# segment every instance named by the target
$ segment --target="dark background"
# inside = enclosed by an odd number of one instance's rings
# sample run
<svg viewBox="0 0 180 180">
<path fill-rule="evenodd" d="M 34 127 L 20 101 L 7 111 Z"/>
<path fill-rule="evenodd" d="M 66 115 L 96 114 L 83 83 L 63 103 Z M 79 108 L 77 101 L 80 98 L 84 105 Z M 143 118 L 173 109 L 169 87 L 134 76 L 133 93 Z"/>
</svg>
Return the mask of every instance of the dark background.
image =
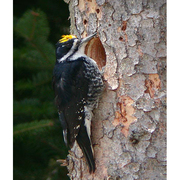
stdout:
<svg viewBox="0 0 180 180">
<path fill-rule="evenodd" d="M 14 0 L 13 3 L 13 82 L 13 125 L 14 129 L 13 134 L 13 180 L 68 180 L 66 167 L 62 167 L 55 161 L 58 159 L 65 159 L 67 154 L 67 149 L 64 142 L 63 143 L 62 131 L 54 101 L 54 95 L 51 82 L 52 78 L 52 73 L 55 62 L 55 44 L 60 38 L 62 34 L 69 34 L 69 28 L 70 24 L 68 19 L 69 15 L 68 6 L 63 0 L 31 0 L 26 1 L 18 0 Z"/>
</svg>

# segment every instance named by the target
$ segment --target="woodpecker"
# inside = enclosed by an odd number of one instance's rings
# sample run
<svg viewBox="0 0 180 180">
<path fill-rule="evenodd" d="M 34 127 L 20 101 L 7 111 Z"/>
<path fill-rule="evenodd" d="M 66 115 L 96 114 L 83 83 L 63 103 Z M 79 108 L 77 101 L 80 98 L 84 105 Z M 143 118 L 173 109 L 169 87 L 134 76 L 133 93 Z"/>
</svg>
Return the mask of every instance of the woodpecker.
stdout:
<svg viewBox="0 0 180 180">
<path fill-rule="evenodd" d="M 91 127 L 92 113 L 93 109 L 97 107 L 98 101 L 103 89 L 103 82 L 102 75 L 95 61 L 89 57 L 84 54 L 85 48 L 89 40 L 91 40 L 96 34 L 96 33 L 82 39 L 78 39 L 75 35 L 63 35 L 61 39 L 57 42 L 56 47 L 56 61 L 55 66 L 53 72 L 53 87 L 55 94 L 55 103 L 58 109 L 59 118 L 63 129 L 63 134 L 66 145 L 72 148 L 76 141 L 82 151 L 87 163 L 89 167 L 89 172 L 91 173 L 95 171 L 95 164 L 93 150 L 91 142 Z"/>
</svg>

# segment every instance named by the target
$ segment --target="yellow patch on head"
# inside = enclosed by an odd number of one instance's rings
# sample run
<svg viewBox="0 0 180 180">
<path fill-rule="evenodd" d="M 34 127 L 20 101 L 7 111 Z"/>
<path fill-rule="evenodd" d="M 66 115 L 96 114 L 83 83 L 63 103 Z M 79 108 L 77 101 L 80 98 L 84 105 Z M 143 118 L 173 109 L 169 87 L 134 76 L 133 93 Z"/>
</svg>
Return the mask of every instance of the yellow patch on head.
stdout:
<svg viewBox="0 0 180 180">
<path fill-rule="evenodd" d="M 60 40 L 58 41 L 61 43 L 62 43 L 74 38 L 77 38 L 77 36 L 73 35 L 62 35 Z"/>
</svg>

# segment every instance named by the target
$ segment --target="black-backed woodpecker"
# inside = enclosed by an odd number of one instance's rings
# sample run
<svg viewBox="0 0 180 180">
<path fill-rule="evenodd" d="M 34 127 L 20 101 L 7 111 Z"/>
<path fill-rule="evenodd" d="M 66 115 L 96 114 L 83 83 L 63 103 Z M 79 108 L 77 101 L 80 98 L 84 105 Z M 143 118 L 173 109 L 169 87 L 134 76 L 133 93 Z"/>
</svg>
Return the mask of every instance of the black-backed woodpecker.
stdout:
<svg viewBox="0 0 180 180">
<path fill-rule="evenodd" d="M 84 54 L 85 48 L 89 40 L 91 40 L 96 34 L 96 33 L 82 39 L 78 39 L 75 35 L 63 35 L 61 39 L 57 42 L 56 47 L 56 61 L 53 73 L 53 88 L 55 92 L 55 102 L 57 106 L 58 110 L 59 116 L 63 130 L 64 142 L 72 148 L 76 140 L 83 153 L 86 159 L 87 163 L 89 167 L 89 172 L 91 173 L 95 171 L 95 164 L 92 145 L 91 142 L 91 128 L 92 110 L 97 107 L 98 100 L 103 89 L 103 83 L 102 76 L 95 61 L 89 57 Z"/>
</svg>

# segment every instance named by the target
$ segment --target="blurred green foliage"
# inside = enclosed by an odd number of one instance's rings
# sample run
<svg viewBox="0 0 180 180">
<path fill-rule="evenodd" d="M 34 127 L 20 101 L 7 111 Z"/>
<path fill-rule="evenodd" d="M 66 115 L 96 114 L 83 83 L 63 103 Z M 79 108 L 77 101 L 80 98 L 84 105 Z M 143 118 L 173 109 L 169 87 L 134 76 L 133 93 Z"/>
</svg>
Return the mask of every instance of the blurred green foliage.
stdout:
<svg viewBox="0 0 180 180">
<path fill-rule="evenodd" d="M 13 65 L 13 79 L 14 77 L 13 92 L 14 101 L 13 108 L 14 113 L 13 122 L 14 127 L 13 150 L 13 163 L 14 167 L 13 178 L 15 180 L 64 180 L 68 179 L 67 175 L 67 171 L 65 167 L 61 167 L 56 161 L 58 159 L 65 159 L 67 154 L 67 149 L 64 142 L 63 142 L 61 126 L 59 121 L 56 108 L 54 104 L 54 95 L 51 83 L 52 77 L 52 73 L 55 62 L 55 44 L 62 34 L 67 34 L 69 25 L 68 18 L 68 6 L 63 1 L 63 6 L 61 6 L 62 1 L 44 1 L 40 0 L 29 2 L 14 0 L 14 25 L 13 54 L 14 58 Z M 55 24 L 59 17 L 66 20 L 64 24 L 58 25 Z"/>
</svg>

